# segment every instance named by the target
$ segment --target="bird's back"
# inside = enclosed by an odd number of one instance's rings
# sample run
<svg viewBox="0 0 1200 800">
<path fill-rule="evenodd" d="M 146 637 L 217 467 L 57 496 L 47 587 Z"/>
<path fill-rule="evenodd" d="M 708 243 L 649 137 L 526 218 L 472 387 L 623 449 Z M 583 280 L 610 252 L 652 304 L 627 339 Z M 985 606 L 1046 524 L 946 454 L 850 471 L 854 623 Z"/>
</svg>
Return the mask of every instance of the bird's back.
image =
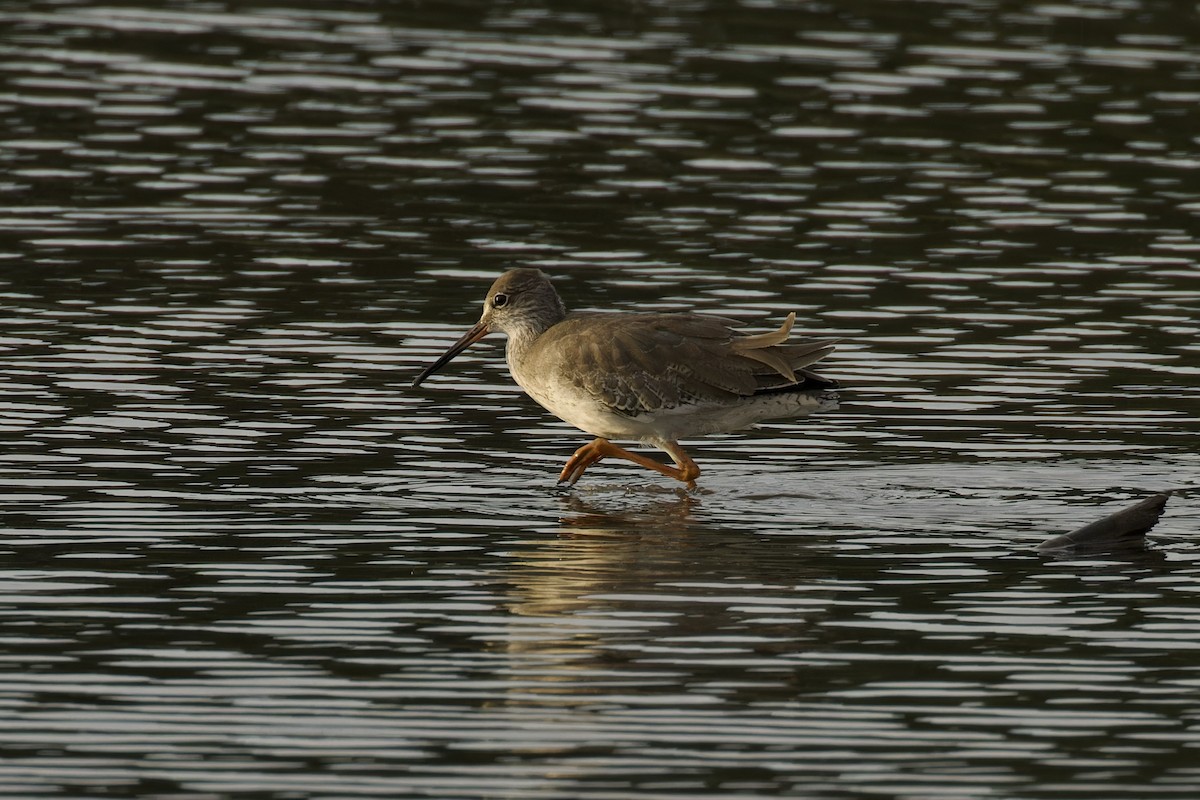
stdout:
<svg viewBox="0 0 1200 800">
<path fill-rule="evenodd" d="M 515 378 L 537 399 L 538 390 L 549 381 L 564 382 L 613 412 L 633 416 L 686 406 L 729 406 L 758 395 L 832 389 L 837 384 L 805 369 L 833 350 L 834 340 L 809 341 L 786 344 L 793 316 L 778 331 L 747 336 L 737 334 L 733 327 L 737 321 L 719 317 L 686 313 L 577 312 L 545 331 L 512 366 Z"/>
</svg>

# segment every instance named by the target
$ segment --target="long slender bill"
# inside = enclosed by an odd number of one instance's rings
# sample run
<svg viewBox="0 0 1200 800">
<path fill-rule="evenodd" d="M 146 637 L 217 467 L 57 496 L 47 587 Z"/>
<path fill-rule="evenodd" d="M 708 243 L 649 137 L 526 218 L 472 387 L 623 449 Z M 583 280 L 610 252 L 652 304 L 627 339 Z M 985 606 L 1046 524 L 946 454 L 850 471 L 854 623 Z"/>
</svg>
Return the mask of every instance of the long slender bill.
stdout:
<svg viewBox="0 0 1200 800">
<path fill-rule="evenodd" d="M 425 379 L 438 370 L 470 346 L 485 337 L 491 330 L 481 321 L 469 330 L 432 364 L 420 373 L 412 382 L 411 387 L 418 387 Z"/>
</svg>

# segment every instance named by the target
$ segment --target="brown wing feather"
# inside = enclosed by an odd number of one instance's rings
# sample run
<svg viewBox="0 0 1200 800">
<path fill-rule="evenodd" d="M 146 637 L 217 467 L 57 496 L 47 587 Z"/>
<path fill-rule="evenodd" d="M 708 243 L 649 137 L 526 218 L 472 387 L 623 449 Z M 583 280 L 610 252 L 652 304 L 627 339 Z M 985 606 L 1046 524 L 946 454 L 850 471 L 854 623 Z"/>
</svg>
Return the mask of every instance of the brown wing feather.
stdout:
<svg viewBox="0 0 1200 800">
<path fill-rule="evenodd" d="M 791 315 L 779 331 L 742 337 L 733 331 L 733 320 L 703 315 L 643 313 L 628 314 L 576 313 L 554 327 L 554 336 L 542 337 L 533 347 L 542 351 L 538 356 L 564 365 L 578 387 L 609 405 L 630 415 L 695 403 L 720 402 L 753 395 L 756 391 L 781 389 L 798 382 L 796 371 L 820 359 L 833 349 L 831 340 L 783 346 L 794 319 Z"/>
</svg>

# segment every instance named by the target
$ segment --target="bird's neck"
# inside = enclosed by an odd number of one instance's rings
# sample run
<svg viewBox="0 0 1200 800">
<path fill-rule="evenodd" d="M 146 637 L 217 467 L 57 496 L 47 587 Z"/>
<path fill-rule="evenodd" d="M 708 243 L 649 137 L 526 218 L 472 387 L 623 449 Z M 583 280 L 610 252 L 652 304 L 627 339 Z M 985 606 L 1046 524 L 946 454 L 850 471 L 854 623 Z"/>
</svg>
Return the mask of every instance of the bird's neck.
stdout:
<svg viewBox="0 0 1200 800">
<path fill-rule="evenodd" d="M 506 359 L 510 365 L 521 362 L 540 336 L 552 327 L 562 321 L 567 316 L 560 303 L 556 309 L 547 309 L 546 313 L 524 319 L 515 325 L 511 324 L 505 330 L 508 337 L 506 349 Z"/>
<path fill-rule="evenodd" d="M 506 359 L 510 365 L 522 361 L 525 355 L 537 340 L 551 325 L 529 324 L 512 327 L 506 331 L 508 338 L 506 348 Z"/>
</svg>

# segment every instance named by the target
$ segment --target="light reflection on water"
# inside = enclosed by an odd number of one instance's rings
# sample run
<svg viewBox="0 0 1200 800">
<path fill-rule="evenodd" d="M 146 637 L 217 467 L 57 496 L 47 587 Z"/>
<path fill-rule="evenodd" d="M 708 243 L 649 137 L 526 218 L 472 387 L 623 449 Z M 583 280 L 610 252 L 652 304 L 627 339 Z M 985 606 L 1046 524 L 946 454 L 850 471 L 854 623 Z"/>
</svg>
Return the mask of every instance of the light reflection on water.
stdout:
<svg viewBox="0 0 1200 800">
<path fill-rule="evenodd" d="M 0 5 L 0 207 L 0 427 L 2 691 L 0 786 L 5 794 L 131 797 L 767 797 L 1153 797 L 1194 795 L 1197 698 L 1195 499 L 1177 494 L 1145 550 L 1042 556 L 1035 545 L 1158 490 L 1196 486 L 1197 214 L 1197 44 L 1169 7 L 867 3 L 852 15 L 772 3 L 697 9 L 647 2 L 633 23 L 585 2 L 570 12 L 512 6 L 355 9 L 178 3 L 157 10 L 54 4 Z M 691 494 L 627 465 L 602 463 L 572 492 L 552 482 L 582 436 L 542 414 L 510 384 L 497 346 L 475 348 L 417 393 L 407 382 L 475 319 L 488 280 L 517 263 L 547 269 L 574 308 L 702 309 L 767 327 L 796 308 L 804 334 L 844 337 L 826 370 L 845 384 L 840 412 L 697 444 L 701 488 Z"/>
</svg>

